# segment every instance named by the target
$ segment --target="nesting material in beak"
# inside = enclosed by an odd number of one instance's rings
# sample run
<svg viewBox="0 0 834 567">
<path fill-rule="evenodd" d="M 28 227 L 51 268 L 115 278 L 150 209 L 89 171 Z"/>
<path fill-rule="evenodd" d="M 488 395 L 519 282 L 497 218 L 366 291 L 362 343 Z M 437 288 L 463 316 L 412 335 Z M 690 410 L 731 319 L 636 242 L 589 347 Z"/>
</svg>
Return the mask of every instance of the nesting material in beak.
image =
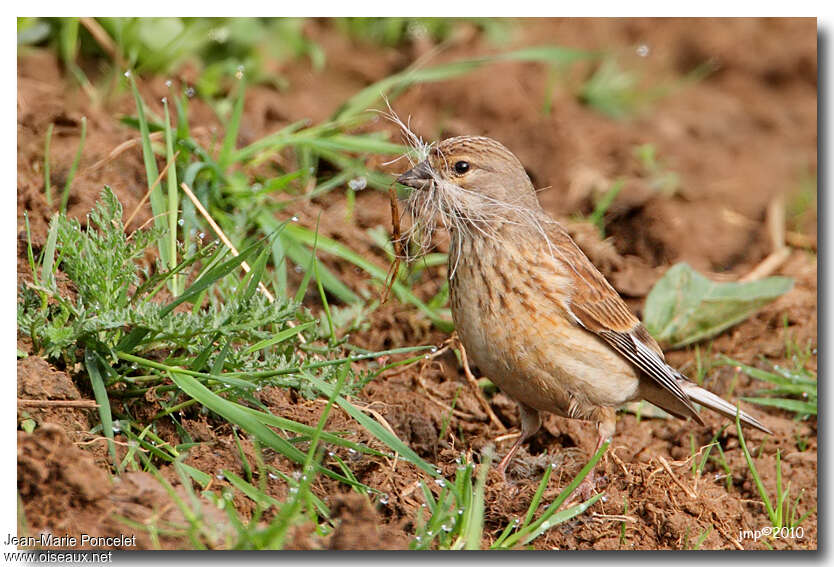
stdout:
<svg viewBox="0 0 834 567">
<path fill-rule="evenodd" d="M 433 179 L 431 167 L 425 159 L 411 169 L 402 174 L 397 178 L 397 182 L 399 183 L 415 189 L 420 189 L 422 188 Z"/>
</svg>

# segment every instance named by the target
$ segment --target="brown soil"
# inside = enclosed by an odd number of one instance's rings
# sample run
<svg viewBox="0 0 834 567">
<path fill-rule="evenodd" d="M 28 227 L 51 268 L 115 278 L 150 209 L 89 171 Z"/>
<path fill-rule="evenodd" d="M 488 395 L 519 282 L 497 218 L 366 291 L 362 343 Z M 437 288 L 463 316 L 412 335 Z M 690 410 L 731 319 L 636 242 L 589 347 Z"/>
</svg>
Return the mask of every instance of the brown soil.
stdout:
<svg viewBox="0 0 834 567">
<path fill-rule="evenodd" d="M 526 165 L 547 209 L 563 220 L 592 211 L 595 198 L 619 178 L 625 186 L 606 217 L 607 241 L 583 224 L 570 224 L 582 247 L 638 312 L 649 289 L 671 264 L 684 260 L 700 270 L 732 279 L 746 274 L 772 251 L 765 221 L 767 206 L 780 194 L 790 203 L 804 176 L 817 174 L 816 22 L 812 20 L 593 20 L 533 20 L 521 22 L 513 47 L 553 43 L 581 48 L 613 49 L 647 86 L 677 85 L 628 120 L 611 120 L 577 101 L 574 86 L 593 69 L 585 65 L 555 84 L 549 114 L 543 113 L 548 74 L 542 66 L 526 63 L 494 65 L 453 81 L 413 87 L 394 102 L 398 114 L 412 117 L 412 128 L 429 140 L 459 134 L 485 134 L 503 141 Z M 533 543 L 537 549 L 684 549 L 706 532 L 701 549 L 735 549 L 741 532 L 769 525 L 732 426 L 719 439 L 734 481 L 728 490 L 723 469 L 711 461 L 699 479 L 691 474 L 690 447 L 706 446 L 725 421 L 707 414 L 706 425 L 621 414 L 610 453 L 600 462 L 598 490 L 606 494 L 588 512 L 547 532 Z M 35 433 L 18 433 L 18 490 L 23 503 L 25 533 L 136 533 L 138 547 L 190 548 L 189 539 L 176 529 L 154 541 L 146 530 L 127 528 L 123 519 L 182 527 L 186 523 L 160 484 L 148 473 L 111 474 L 105 442 L 90 432 L 98 417 L 92 410 L 65 408 L 19 409 L 18 420 L 35 419 Z M 131 97 L 122 92 L 95 106 L 73 84 L 51 53 L 34 51 L 18 57 L 18 280 L 29 280 L 23 214 L 28 211 L 35 246 L 43 245 L 50 214 L 43 193 L 43 142 L 48 124 L 56 123 L 51 154 L 53 187 L 61 189 L 77 147 L 82 115 L 88 118 L 87 144 L 69 204 L 69 214 L 84 218 L 105 183 L 114 189 L 129 213 L 138 203 L 147 187 L 139 148 L 133 148 L 96 170 L 88 169 L 137 133 L 116 121 L 118 116 L 134 112 Z M 504 432 L 489 422 L 451 354 L 426 365 L 389 373 L 367 385 L 360 397 L 416 451 L 452 478 L 460 452 L 478 452 Z M 303 60 L 281 68 L 290 85 L 284 92 L 257 86 L 248 91 L 240 143 L 246 143 L 302 118 L 322 121 L 357 90 L 408 65 L 430 49 L 422 41 L 395 51 L 354 43 L 318 20 L 307 31 L 327 51 L 327 68 L 317 73 Z M 365 456 L 360 459 L 334 448 L 362 482 L 387 494 L 387 503 L 359 495 L 326 478 L 317 479 L 314 489 L 338 520 L 333 534 L 322 538 L 302 524 L 292 531 L 287 546 L 300 549 L 399 549 L 407 547 L 422 500 L 416 469 L 402 462 Z M 796 278 L 794 289 L 754 317 L 717 337 L 710 349 L 755 364 L 762 354 L 774 363 L 786 363 L 785 342 L 817 347 L 816 211 L 789 219 L 789 229 L 810 237 L 810 248 L 794 250 L 777 273 Z M 558 464 L 544 497 L 551 500 L 587 461 L 596 433 L 592 425 L 550 416 L 510 469 L 507 485 L 491 472 L 486 489 L 485 544 L 490 544 L 507 523 L 524 514 L 546 465 Z M 817 545 L 817 419 L 797 423 L 788 412 L 752 406 L 751 411 L 776 433 L 770 438 L 751 431 L 746 437 L 768 493 L 775 493 L 774 455 L 779 448 L 794 497 L 803 490 L 800 511 L 815 510 L 803 524 L 804 538 L 771 541 L 775 548 L 816 549 Z M 367 190 L 357 195 L 355 224 L 345 223 L 345 200 L 338 191 L 292 212 L 312 227 L 321 211 L 320 230 L 386 267 L 386 260 L 365 230 L 390 223 L 386 196 Z M 375 311 L 350 341 L 372 349 L 441 342 L 446 338 L 413 310 L 392 301 Z M 223 469 L 243 474 L 239 451 L 230 428 L 187 411 L 184 426 L 201 445 L 191 450 L 185 462 L 214 476 Z M 18 397 L 45 400 L 93 399 L 84 375 L 61 371 L 35 355 L 18 362 Z M 314 426 L 324 405 L 276 388 L 259 393 L 274 413 Z M 466 30 L 430 59 L 433 64 L 497 51 L 475 30 Z M 634 146 L 653 143 L 662 167 L 678 176 L 675 194 L 664 196 L 651 188 L 656 179 L 633 154 Z M 762 386 L 726 367 L 708 373 L 705 384 L 718 394 L 749 395 Z M 379 294 L 379 288 L 351 266 L 327 257 L 328 266 L 356 289 Z M 381 447 L 347 416 L 334 408 L 327 429 L 351 432 L 354 440 Z M 491 407 L 508 429 L 518 427 L 515 404 L 500 392 L 490 397 Z M 207 106 L 195 101 L 189 122 L 216 136 L 217 123 Z M 166 77 L 152 77 L 139 84 L 145 98 L 156 111 Z M 228 520 L 212 506 L 203 506 L 215 531 L 208 540 L 221 544 Z M 416 291 L 426 297 L 436 292 L 446 274 L 442 269 L 428 273 Z M 693 374 L 695 351 L 669 352 L 670 362 Z M 700 82 L 684 83 L 684 75 L 707 60 L 716 70 Z M 266 453 L 267 463 L 291 475 L 296 466 Z M 233 503 L 245 518 L 255 509 L 251 501 L 238 494 Z M 170 466 L 161 472 L 183 498 L 186 491 Z M 267 491 L 279 500 L 287 496 L 286 484 L 271 480 Z M 160 421 L 158 435 L 178 444 L 177 432 Z M 135 229 L 150 218 L 146 206 L 129 227 Z M 746 549 L 764 549 L 766 544 L 748 539 L 739 543 Z M 217 492 L 228 483 L 219 476 L 208 489 Z M 253 463 L 252 443 L 243 439 L 244 452 Z M 647 58 L 635 54 L 642 43 L 651 49 Z M 513 441 L 496 444 L 500 455 Z M 395 130 L 379 121 L 372 128 Z M 32 349 L 24 336 L 18 348 Z"/>
</svg>

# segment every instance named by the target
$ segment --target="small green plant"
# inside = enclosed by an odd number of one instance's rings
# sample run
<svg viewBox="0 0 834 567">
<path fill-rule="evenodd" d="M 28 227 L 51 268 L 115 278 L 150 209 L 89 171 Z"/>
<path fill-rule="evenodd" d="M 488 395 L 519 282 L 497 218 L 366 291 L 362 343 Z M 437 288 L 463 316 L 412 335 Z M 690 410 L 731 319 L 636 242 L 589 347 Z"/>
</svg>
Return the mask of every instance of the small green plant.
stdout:
<svg viewBox="0 0 834 567">
<path fill-rule="evenodd" d="M 777 449 L 775 459 L 776 481 L 776 492 L 772 501 L 762 482 L 752 457 L 747 447 L 741 427 L 740 419 L 737 414 L 736 421 L 736 427 L 740 445 L 755 485 L 763 504 L 772 528 L 777 533 L 783 528 L 796 528 L 816 510 L 811 508 L 799 516 L 799 506 L 804 489 L 800 489 L 800 493 L 794 501 L 790 500 L 791 484 L 790 480 L 785 488 L 782 484 L 781 452 Z"/>
<path fill-rule="evenodd" d="M 552 472 L 553 466 L 547 467 L 540 483 L 523 520 L 517 520 L 508 524 L 492 545 L 490 549 L 512 549 L 520 545 L 527 545 L 546 531 L 571 519 L 583 513 L 597 501 L 602 498 L 602 494 L 597 494 L 586 501 L 562 510 L 560 508 L 576 490 L 588 474 L 592 471 L 607 449 L 610 442 L 606 441 L 577 475 L 541 513 L 536 518 L 536 513 L 541 505 L 543 496 Z"/>
<path fill-rule="evenodd" d="M 633 154 L 637 159 L 640 164 L 644 174 L 648 180 L 649 187 L 653 190 L 667 196 L 671 196 L 676 193 L 680 185 L 680 179 L 677 173 L 668 169 L 664 163 L 657 156 L 657 152 L 655 146 L 649 143 L 636 146 L 633 150 Z"/>
<path fill-rule="evenodd" d="M 623 188 L 624 184 L 624 180 L 617 180 L 612 185 L 597 201 L 593 211 L 585 220 L 597 227 L 601 238 L 605 238 L 605 215 L 607 211 L 613 203 L 617 196 Z"/>
</svg>

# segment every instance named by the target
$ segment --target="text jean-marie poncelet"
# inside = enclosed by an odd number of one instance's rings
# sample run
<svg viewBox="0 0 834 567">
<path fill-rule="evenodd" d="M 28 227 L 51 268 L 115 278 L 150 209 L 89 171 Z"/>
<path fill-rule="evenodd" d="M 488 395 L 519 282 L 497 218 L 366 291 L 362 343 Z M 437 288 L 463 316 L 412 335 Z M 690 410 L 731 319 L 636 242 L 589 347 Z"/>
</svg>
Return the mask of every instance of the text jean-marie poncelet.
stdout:
<svg viewBox="0 0 834 567">
<path fill-rule="evenodd" d="M 21 547 L 54 548 L 66 548 L 85 547 L 100 548 L 123 547 L 136 547 L 136 535 L 123 535 L 102 537 L 82 533 L 79 538 L 68 534 L 60 536 L 46 532 L 33 536 L 19 536 L 7 535 L 5 545 Z"/>
</svg>

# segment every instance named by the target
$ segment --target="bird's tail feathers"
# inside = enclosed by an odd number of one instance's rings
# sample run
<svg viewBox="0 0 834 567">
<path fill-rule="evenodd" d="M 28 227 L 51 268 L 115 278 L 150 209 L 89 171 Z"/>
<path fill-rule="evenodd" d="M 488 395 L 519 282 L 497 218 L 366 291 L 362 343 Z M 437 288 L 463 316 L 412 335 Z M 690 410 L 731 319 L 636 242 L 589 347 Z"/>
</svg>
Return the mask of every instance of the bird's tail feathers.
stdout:
<svg viewBox="0 0 834 567">
<path fill-rule="evenodd" d="M 692 401 L 729 418 L 735 420 L 737 414 L 742 424 L 750 426 L 768 434 L 774 433 L 756 419 L 727 401 L 707 390 L 698 386 L 694 383 L 687 380 L 679 380 L 679 383 L 687 395 Z"/>
</svg>

